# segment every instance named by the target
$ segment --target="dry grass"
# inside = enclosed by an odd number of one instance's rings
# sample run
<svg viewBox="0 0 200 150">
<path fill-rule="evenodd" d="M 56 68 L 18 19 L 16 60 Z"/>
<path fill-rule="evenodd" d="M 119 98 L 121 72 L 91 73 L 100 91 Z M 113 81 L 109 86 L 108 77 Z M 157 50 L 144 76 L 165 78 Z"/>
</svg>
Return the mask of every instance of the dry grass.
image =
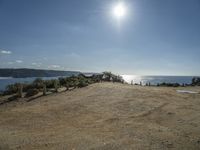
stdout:
<svg viewBox="0 0 200 150">
<path fill-rule="evenodd" d="M 108 83 L 94 84 L 84 88 L 66 92 L 41 97 L 29 102 L 22 100 L 18 102 L 11 102 L 0 106 L 0 149 L 18 149 L 29 150 L 33 149 L 56 150 L 67 150 L 65 149 L 82 150 L 90 149 L 109 150 L 123 149 L 146 150 L 152 149 L 159 150 L 171 149 L 190 150 L 196 150 L 200 149 L 200 94 L 186 94 L 176 93 L 176 88 L 149 87 L 145 87 Z M 192 90 L 200 91 L 200 88 L 193 87 Z"/>
</svg>

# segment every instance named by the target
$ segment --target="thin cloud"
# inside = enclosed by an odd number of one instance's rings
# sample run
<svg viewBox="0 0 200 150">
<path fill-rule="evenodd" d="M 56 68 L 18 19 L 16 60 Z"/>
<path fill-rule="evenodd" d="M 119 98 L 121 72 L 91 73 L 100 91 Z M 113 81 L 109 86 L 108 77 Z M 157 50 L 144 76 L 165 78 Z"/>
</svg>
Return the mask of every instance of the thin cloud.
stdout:
<svg viewBox="0 0 200 150">
<path fill-rule="evenodd" d="M 23 61 L 21 60 L 16 60 L 16 63 L 23 63 Z"/>
<path fill-rule="evenodd" d="M 6 55 L 12 54 L 12 52 L 7 50 L 1 50 L 0 48 L 0 53 L 3 54 L 8 54 Z"/>
<path fill-rule="evenodd" d="M 32 65 L 37 65 L 37 63 L 32 63 Z"/>
<path fill-rule="evenodd" d="M 47 57 L 43 57 L 43 60 L 48 60 L 48 58 Z"/>
<path fill-rule="evenodd" d="M 10 65 L 14 64 L 14 62 L 9 62 L 6 64 Z"/>
<path fill-rule="evenodd" d="M 68 58 L 71 59 L 79 59 L 81 56 L 78 54 L 73 52 L 69 54 L 64 55 Z"/>
<path fill-rule="evenodd" d="M 81 56 L 76 53 L 73 53 L 69 54 L 70 57 L 75 58 L 81 58 L 79 57 Z"/>
<path fill-rule="evenodd" d="M 52 68 L 57 69 L 62 67 L 59 65 L 51 65 L 49 66 L 48 67 L 48 68 Z"/>
<path fill-rule="evenodd" d="M 37 67 L 41 67 L 42 63 L 39 63 L 33 62 L 32 65 Z"/>
</svg>

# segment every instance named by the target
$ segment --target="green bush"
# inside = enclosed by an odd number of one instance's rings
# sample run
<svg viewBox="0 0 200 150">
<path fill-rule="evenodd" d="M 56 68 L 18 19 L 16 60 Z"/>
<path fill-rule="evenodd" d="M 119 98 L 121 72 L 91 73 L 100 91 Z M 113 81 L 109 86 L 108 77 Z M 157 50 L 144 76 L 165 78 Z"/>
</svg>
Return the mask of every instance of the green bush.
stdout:
<svg viewBox="0 0 200 150">
<path fill-rule="evenodd" d="M 26 94 L 25 97 L 30 97 L 38 94 L 39 92 L 39 90 L 37 89 L 29 89 Z"/>
<path fill-rule="evenodd" d="M 19 83 L 14 83 L 16 84 L 11 84 L 7 86 L 5 91 L 4 94 L 7 95 L 17 93 L 20 85 Z"/>
<path fill-rule="evenodd" d="M 66 84 L 66 78 L 61 77 L 58 79 L 61 86 L 65 86 Z"/>
<path fill-rule="evenodd" d="M 103 72 L 102 79 L 100 80 L 107 81 L 117 82 L 124 83 L 124 81 L 122 77 L 118 75 L 113 74 L 110 72 Z"/>
<path fill-rule="evenodd" d="M 102 81 L 103 75 L 104 74 L 97 74 L 93 75 L 90 79 L 92 83 L 98 82 Z"/>
<path fill-rule="evenodd" d="M 78 79 L 79 81 L 78 77 L 74 76 L 72 76 L 67 78 L 66 79 L 66 83 L 67 83 L 69 87 L 77 87 L 78 83 Z"/>
<path fill-rule="evenodd" d="M 87 80 L 83 78 L 84 79 L 80 79 L 77 85 L 78 88 L 81 88 L 89 85 L 88 81 Z"/>
<path fill-rule="evenodd" d="M 34 80 L 32 84 L 33 87 L 39 89 L 43 88 L 44 81 L 40 78 L 38 78 Z"/>
<path fill-rule="evenodd" d="M 192 85 L 195 86 L 200 86 L 200 77 L 194 77 L 192 80 Z"/>
<path fill-rule="evenodd" d="M 161 86 L 170 87 L 179 87 L 181 85 L 178 83 L 168 83 L 162 82 L 164 83 L 157 84 L 157 86 Z"/>
<path fill-rule="evenodd" d="M 45 79 L 44 84 L 46 84 L 46 88 L 54 88 L 54 86 L 55 80 L 51 79 L 53 80 L 46 80 Z"/>
<path fill-rule="evenodd" d="M 104 72 L 101 74 L 95 74 L 89 77 L 84 75 L 85 74 L 80 74 L 77 76 L 66 77 L 62 77 L 58 79 L 47 80 L 43 80 L 40 78 L 35 79 L 32 83 L 28 84 L 21 84 L 23 87 L 23 92 L 27 92 L 27 96 L 36 94 L 37 93 L 36 88 L 38 91 L 43 89 L 45 83 L 47 89 L 50 88 L 55 88 L 56 90 L 57 91 L 60 86 L 64 86 L 68 89 L 67 90 L 72 87 L 74 88 L 78 87 L 80 87 L 78 88 L 87 86 L 90 84 L 102 81 L 107 81 L 118 82 L 123 83 L 124 81 L 121 76 L 119 76 L 115 75 L 110 72 Z M 19 91 L 20 83 L 16 83 L 7 86 L 5 91 L 1 93 L 3 94 L 1 95 L 7 95 L 16 93 Z"/>
</svg>

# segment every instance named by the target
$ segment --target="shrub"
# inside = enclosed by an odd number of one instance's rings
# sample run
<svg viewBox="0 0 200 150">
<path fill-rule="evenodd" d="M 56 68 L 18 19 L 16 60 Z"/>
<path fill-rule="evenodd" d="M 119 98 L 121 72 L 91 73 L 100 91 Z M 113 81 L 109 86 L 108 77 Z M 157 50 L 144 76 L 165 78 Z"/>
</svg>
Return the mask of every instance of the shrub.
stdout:
<svg viewBox="0 0 200 150">
<path fill-rule="evenodd" d="M 181 85 L 178 83 L 168 83 L 162 82 L 164 83 L 157 84 L 157 86 L 161 86 L 170 87 L 179 87 Z"/>
<path fill-rule="evenodd" d="M 200 77 L 194 77 L 192 80 L 192 85 L 195 86 L 200 86 Z"/>
<path fill-rule="evenodd" d="M 93 82 L 93 83 L 102 81 L 103 75 L 104 74 L 96 74 L 98 75 L 93 75 L 91 78 L 91 82 Z"/>
<path fill-rule="evenodd" d="M 69 87 L 77 87 L 79 80 L 79 78 L 75 76 L 70 76 L 72 77 L 67 77 L 66 79 L 66 83 L 67 83 Z"/>
<path fill-rule="evenodd" d="M 54 84 L 55 80 L 51 79 L 53 80 L 46 80 L 45 79 L 44 84 L 46 84 L 46 88 L 54 88 Z"/>
<path fill-rule="evenodd" d="M 19 86 L 21 84 L 18 83 L 14 83 L 16 84 L 11 84 L 7 86 L 5 91 L 4 94 L 5 95 L 13 94 L 18 92 Z"/>
<path fill-rule="evenodd" d="M 103 75 L 102 80 L 106 81 L 110 81 L 112 77 L 112 73 L 110 72 L 103 72 Z"/>
<path fill-rule="evenodd" d="M 37 89 L 29 89 L 26 94 L 25 97 L 30 97 L 38 94 L 39 92 L 39 90 Z"/>
<path fill-rule="evenodd" d="M 65 86 L 66 84 L 66 78 L 61 77 L 58 79 L 61 86 Z"/>
<path fill-rule="evenodd" d="M 117 82 L 124 83 L 124 81 L 122 77 L 118 75 L 118 76 L 114 74 L 113 74 L 110 72 L 103 72 L 102 79 L 104 81 L 108 81 Z"/>
<path fill-rule="evenodd" d="M 81 88 L 89 85 L 86 79 L 82 78 L 84 79 L 80 79 L 77 85 L 77 87 Z"/>
<path fill-rule="evenodd" d="M 44 81 L 40 78 L 38 78 L 34 80 L 32 84 L 33 87 L 39 89 L 41 89 L 43 87 Z"/>
</svg>

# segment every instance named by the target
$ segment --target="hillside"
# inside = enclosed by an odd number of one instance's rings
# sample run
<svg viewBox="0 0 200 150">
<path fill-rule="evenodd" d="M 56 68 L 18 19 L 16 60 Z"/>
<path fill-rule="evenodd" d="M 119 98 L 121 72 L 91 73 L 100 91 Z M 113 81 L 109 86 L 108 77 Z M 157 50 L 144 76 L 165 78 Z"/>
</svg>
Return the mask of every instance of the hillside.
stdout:
<svg viewBox="0 0 200 150">
<path fill-rule="evenodd" d="M 64 71 L 48 70 L 31 69 L 21 68 L 23 69 L 0 69 L 0 77 L 9 77 L 18 78 L 35 77 L 50 77 L 63 76 L 67 76 L 76 75 L 80 73 L 81 72 L 75 71 Z"/>
<path fill-rule="evenodd" d="M 31 150 L 35 149 L 40 150 L 70 149 L 71 150 L 112 150 L 110 149 L 119 150 L 123 149 L 132 150 L 154 150 L 160 149 L 165 150 L 169 149 L 184 150 L 195 150 L 200 149 L 200 94 L 185 94 L 176 92 L 177 89 L 190 89 L 196 91 L 200 91 L 200 87 L 182 87 L 178 88 L 156 87 L 145 87 L 114 83 L 96 83 L 84 88 L 74 90 L 46 96 L 27 102 L 26 99 L 22 99 L 17 102 L 13 102 L 0 106 L 0 149 L 7 150 L 5 149 Z"/>
</svg>

